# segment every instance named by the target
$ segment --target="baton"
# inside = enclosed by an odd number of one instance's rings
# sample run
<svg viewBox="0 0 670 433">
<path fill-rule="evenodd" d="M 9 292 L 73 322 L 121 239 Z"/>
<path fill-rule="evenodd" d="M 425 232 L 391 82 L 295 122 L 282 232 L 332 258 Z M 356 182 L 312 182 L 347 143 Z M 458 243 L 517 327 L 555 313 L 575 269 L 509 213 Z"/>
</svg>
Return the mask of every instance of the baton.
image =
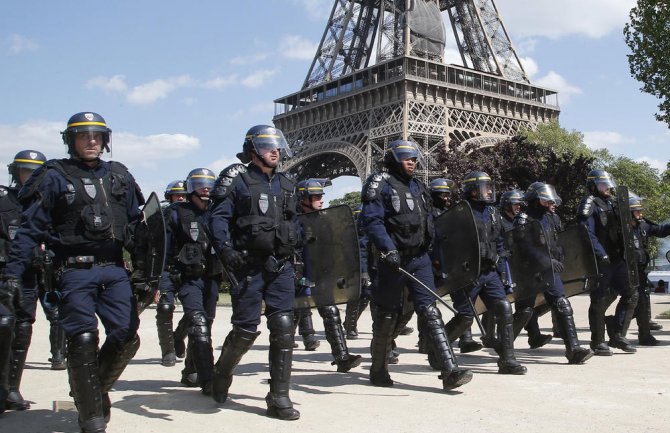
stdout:
<svg viewBox="0 0 670 433">
<path fill-rule="evenodd" d="M 453 314 L 458 314 L 458 311 L 455 309 L 445 301 L 435 292 L 427 286 L 412 274 L 407 271 L 401 267 L 397 268 L 403 273 L 419 284 L 427 291 L 435 297 L 437 301 L 438 301 L 450 310 Z"/>
<path fill-rule="evenodd" d="M 481 337 L 486 337 L 486 332 L 480 318 L 475 309 L 475 306 L 466 289 L 463 289 L 464 294 L 468 301 L 468 302 L 474 313 L 474 317 L 477 324 L 481 332 Z"/>
</svg>

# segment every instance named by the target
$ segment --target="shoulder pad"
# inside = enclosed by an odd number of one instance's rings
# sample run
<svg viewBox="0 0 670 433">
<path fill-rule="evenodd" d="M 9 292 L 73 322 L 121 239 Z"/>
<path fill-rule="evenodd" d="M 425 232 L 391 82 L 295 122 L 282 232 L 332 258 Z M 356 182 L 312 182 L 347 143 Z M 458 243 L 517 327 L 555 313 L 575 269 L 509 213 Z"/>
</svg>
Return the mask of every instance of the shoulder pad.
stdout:
<svg viewBox="0 0 670 433">
<path fill-rule="evenodd" d="M 124 172 L 129 173 L 129 171 L 125 165 L 119 162 L 115 161 L 109 161 L 111 167 L 113 171 L 120 171 Z"/>
<path fill-rule="evenodd" d="M 213 191 L 210 192 L 210 195 L 213 200 L 220 200 L 229 195 L 232 190 L 232 186 L 234 182 L 242 173 L 246 173 L 247 169 L 245 165 L 240 163 L 235 163 L 223 169 L 220 173 L 216 181 Z"/>
<path fill-rule="evenodd" d="M 293 183 L 297 183 L 296 175 L 290 172 L 279 172 L 279 174 Z"/>
<path fill-rule="evenodd" d="M 19 202 L 24 206 L 28 205 L 32 200 L 39 188 L 49 168 L 59 168 L 61 165 L 47 165 L 45 164 L 34 171 L 23 187 L 19 190 L 18 197 Z M 47 162 L 57 161 L 57 160 L 52 160 Z M 48 207 L 49 204 L 43 204 Z"/>
<path fill-rule="evenodd" d="M 294 176 L 288 173 L 281 172 L 279 173 L 280 177 L 280 183 L 283 189 L 291 191 L 294 191 L 295 189 L 296 184 Z"/>
<path fill-rule="evenodd" d="M 377 198 L 381 190 L 383 185 L 389 177 L 389 174 L 384 172 L 378 172 L 370 175 L 367 179 L 363 187 L 362 192 L 362 201 L 371 201 Z"/>
<path fill-rule="evenodd" d="M 6 186 L 0 185 L 0 197 L 4 197 L 8 195 L 9 193 L 9 191 Z"/>
<path fill-rule="evenodd" d="M 585 219 L 589 217 L 593 214 L 595 205 L 594 200 L 594 196 L 588 195 L 581 200 L 579 205 L 577 209 L 577 217 Z"/>
<path fill-rule="evenodd" d="M 516 226 L 521 226 L 525 225 L 529 223 L 529 215 L 524 212 L 520 212 L 520 213 L 516 215 L 513 221 L 515 227 Z"/>
</svg>

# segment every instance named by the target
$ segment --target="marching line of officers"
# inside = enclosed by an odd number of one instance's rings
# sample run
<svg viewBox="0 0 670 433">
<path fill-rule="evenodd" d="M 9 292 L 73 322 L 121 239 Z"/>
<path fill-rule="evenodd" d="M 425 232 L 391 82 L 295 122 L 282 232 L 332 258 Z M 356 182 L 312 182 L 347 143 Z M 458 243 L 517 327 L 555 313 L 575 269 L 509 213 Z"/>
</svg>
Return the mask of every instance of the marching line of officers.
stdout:
<svg viewBox="0 0 670 433">
<path fill-rule="evenodd" d="M 419 332 L 419 351 L 427 354 L 430 366 L 439 371 L 444 391 L 468 384 L 473 372 L 458 365 L 452 346 L 457 340 L 461 354 L 494 347 L 500 374 L 524 375 L 527 369 L 514 356 L 514 340 L 525 327 L 531 348 L 543 347 L 552 337 L 540 333 L 537 317 L 551 310 L 555 331 L 564 341 L 569 364 L 582 364 L 594 355 L 612 355 L 611 347 L 634 353 L 636 348 L 625 336 L 633 317 L 637 318 L 640 345 L 658 345 L 650 331 L 661 327 L 652 321 L 646 284 L 633 285 L 629 269 L 633 265 L 641 282 L 646 282 L 649 236 L 670 236 L 670 225 L 658 225 L 644 218 L 642 199 L 631 194 L 625 209 L 617 205 L 615 181 L 603 169 L 589 172 L 586 184 L 588 192 L 579 206 L 578 220 L 587 230 L 598 265 L 598 285 L 590 291 L 590 349 L 579 345 L 571 306 L 562 280 L 565 252 L 557 240 L 564 227 L 555 210 L 562 203 L 553 186 L 535 181 L 525 193 L 518 190 L 503 193 L 497 209 L 494 184 L 485 172 L 473 171 L 462 181 L 460 197 L 454 180 L 439 178 L 426 185 L 414 176 L 423 156 L 414 142 L 399 140 L 390 143 L 384 158 L 385 171 L 372 174 L 363 185 L 360 206 L 353 210 L 359 233 L 361 268 L 361 295 L 347 301 L 344 323 L 336 305 L 317 305 L 338 373 L 360 366 L 362 356 L 350 354 L 345 340 L 358 338 L 357 321 L 369 303 L 373 320 L 369 381 L 376 386 L 394 386 L 387 365 L 399 362 L 394 339 L 408 330 L 407 323 L 416 312 Z M 51 324 L 52 370 L 66 369 L 82 432 L 104 432 L 111 415 L 110 390 L 140 346 L 137 294 L 150 284 L 145 254 L 151 242 L 140 206 L 146 202 L 134 178 L 123 164 L 99 158 L 111 148 L 111 131 L 100 114 L 84 111 L 71 116 L 62 135 L 70 157 L 52 161 L 33 149 L 19 152 L 9 167 L 13 186 L 0 188 L 0 412 L 30 408 L 19 389 L 39 299 Z M 156 295 L 156 322 L 163 365 L 169 367 L 185 356 L 181 382 L 200 389 L 219 404 L 226 402 L 235 369 L 260 333 L 261 314 L 265 314 L 270 336 L 269 356 L 270 388 L 265 398 L 268 416 L 291 421 L 300 417 L 289 396 L 294 338 L 297 329 L 308 352 L 317 348 L 310 308 L 295 308 L 295 298 L 309 296 L 313 288 L 295 273 L 315 236 L 297 218 L 299 214 L 322 211 L 325 179 L 305 179 L 298 183 L 277 168 L 281 160 L 292 155 L 281 130 L 260 124 L 248 130 L 238 162 L 224 169 L 218 176 L 205 167 L 192 170 L 184 181 L 171 181 L 165 192 L 164 222 L 166 257 Z M 434 223 L 461 199 L 471 210 L 479 241 L 479 273 L 468 289 L 452 291 L 454 317 L 445 323 L 436 304 L 436 288 L 445 281 Z M 512 287 L 505 233 L 532 223 L 539 224 L 549 251 L 551 279 L 539 288 L 547 305 L 535 307 L 535 298 L 517 299 L 514 312 L 508 298 Z M 230 283 L 232 326 L 215 363 L 211 335 L 220 287 L 225 277 Z M 484 303 L 482 345 L 471 338 L 477 297 Z M 636 255 L 627 257 L 620 222 L 628 212 Z M 177 297 L 185 313 L 175 329 L 172 322 Z M 606 317 L 604 312 L 619 295 L 615 315 Z M 123 256 L 123 249 L 130 253 L 132 273 Z M 99 320 L 106 337 L 100 346 Z"/>
</svg>

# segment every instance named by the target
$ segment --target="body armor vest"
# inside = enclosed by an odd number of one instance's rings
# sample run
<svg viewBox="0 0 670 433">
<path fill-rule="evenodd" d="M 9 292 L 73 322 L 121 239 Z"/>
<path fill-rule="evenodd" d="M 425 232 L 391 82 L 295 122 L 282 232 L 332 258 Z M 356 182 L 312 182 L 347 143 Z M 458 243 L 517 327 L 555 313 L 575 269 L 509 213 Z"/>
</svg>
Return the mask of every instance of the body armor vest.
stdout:
<svg viewBox="0 0 670 433">
<path fill-rule="evenodd" d="M 597 208 L 594 212 L 596 221 L 595 228 L 596 235 L 608 255 L 613 258 L 624 258 L 622 242 L 620 238 L 619 223 L 618 215 L 611 202 L 603 200 L 599 197 L 594 197 L 594 203 Z"/>
<path fill-rule="evenodd" d="M 480 249 L 480 256 L 482 259 L 482 268 L 496 264 L 498 259 L 497 244 L 497 240 L 502 234 L 502 227 L 501 216 L 493 206 L 485 206 L 481 213 L 473 207 L 473 212 L 484 216 L 475 215 L 475 220 L 479 237 Z"/>
<path fill-rule="evenodd" d="M 642 220 L 633 226 L 633 237 L 635 250 L 638 266 L 645 270 L 650 260 L 650 258 L 648 251 L 649 245 L 649 222 Z"/>
<path fill-rule="evenodd" d="M 126 229 L 128 221 L 127 200 L 128 189 L 130 185 L 130 175 L 124 165 L 112 161 L 108 172 L 101 178 L 92 178 L 90 172 L 81 168 L 69 159 L 50 161 L 48 167 L 54 168 L 66 178 L 68 191 L 59 200 L 55 205 L 53 216 L 53 229 L 59 235 L 61 243 L 65 246 L 74 246 L 103 241 L 115 241 L 122 245 L 126 237 Z"/>
<path fill-rule="evenodd" d="M 0 185 L 0 267 L 4 267 L 7 262 L 12 240 L 13 240 L 20 225 L 21 219 L 21 207 L 13 190 L 9 188 Z"/>
<path fill-rule="evenodd" d="M 195 278 L 204 276 L 211 277 L 223 273 L 222 265 L 215 253 L 207 235 L 198 218 L 203 213 L 196 209 L 194 205 L 188 202 L 173 203 L 170 208 L 178 214 L 179 227 L 173 235 L 175 241 L 169 254 L 169 264 L 174 266 L 185 276 Z"/>
<path fill-rule="evenodd" d="M 557 214 L 546 211 L 542 206 L 538 204 L 535 206 L 527 208 L 527 215 L 533 220 L 539 221 L 543 229 L 543 233 L 541 235 L 546 243 L 552 258 L 561 261 L 564 259 L 564 250 L 559 246 L 558 241 L 559 234 L 563 229 L 562 223 L 560 218 Z"/>
<path fill-rule="evenodd" d="M 503 234 L 504 233 L 514 229 L 514 219 L 509 220 L 508 216 L 501 212 L 501 222 Z"/>
<path fill-rule="evenodd" d="M 409 185 L 399 180 L 393 174 L 386 179 L 393 191 L 386 206 L 390 211 L 391 216 L 386 219 L 386 227 L 389 235 L 400 252 L 405 250 L 423 247 L 427 250 L 430 244 L 430 238 L 432 231 L 432 227 L 428 227 L 428 214 L 432 211 L 426 201 L 427 193 L 422 189 L 420 196 L 414 196 L 410 190 Z"/>
<path fill-rule="evenodd" d="M 286 258 L 293 254 L 297 241 L 297 235 L 295 225 L 291 220 L 294 215 L 297 204 L 294 192 L 295 187 L 293 182 L 280 173 L 276 174 L 280 179 L 281 192 L 279 196 L 273 195 L 270 183 L 262 181 L 249 172 L 239 174 L 250 191 L 250 198 L 243 197 L 236 204 L 236 215 L 233 238 L 236 250 L 247 250 L 251 256 L 264 256 L 273 255 L 278 258 Z"/>
</svg>

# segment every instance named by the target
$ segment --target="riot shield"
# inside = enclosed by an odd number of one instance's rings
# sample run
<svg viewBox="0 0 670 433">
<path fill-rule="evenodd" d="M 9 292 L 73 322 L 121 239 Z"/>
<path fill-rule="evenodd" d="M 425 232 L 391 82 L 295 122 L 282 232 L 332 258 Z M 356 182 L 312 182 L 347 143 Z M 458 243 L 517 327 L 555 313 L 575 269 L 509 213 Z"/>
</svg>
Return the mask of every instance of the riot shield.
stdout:
<svg viewBox="0 0 670 433">
<path fill-rule="evenodd" d="M 297 283 L 305 288 L 305 296 L 296 296 L 295 308 L 308 308 L 347 303 L 360 297 L 361 272 L 360 267 L 360 256 L 357 230 L 351 209 L 346 205 L 342 205 L 300 215 L 298 219 L 304 230 L 305 244 L 302 251 L 303 270 L 302 276 Z"/>
<path fill-rule="evenodd" d="M 473 214 L 468 202 L 463 200 L 438 217 L 434 220 L 435 232 L 435 238 L 434 247 L 439 255 L 440 264 L 443 278 L 439 278 L 436 282 L 436 292 L 441 296 L 463 289 L 470 288 L 479 276 L 480 268 L 479 236 Z"/>
<path fill-rule="evenodd" d="M 135 294 L 137 301 L 138 313 L 141 313 L 146 307 L 152 303 L 155 294 L 158 288 L 159 279 L 164 268 L 166 251 L 166 228 L 162 209 L 158 198 L 155 192 L 152 192 L 145 204 L 142 210 L 143 219 L 136 227 L 136 238 L 141 239 L 141 246 L 139 244 L 135 253 L 140 256 L 136 258 L 145 264 L 146 286 L 146 290 L 142 291 L 136 290 Z"/>
<path fill-rule="evenodd" d="M 559 234 L 558 244 L 562 249 L 564 255 L 563 260 L 564 269 L 561 276 L 568 297 L 587 292 L 596 287 L 598 283 L 598 271 L 597 262 L 589 234 L 585 226 L 581 224 L 576 224 L 568 227 Z"/>
<path fill-rule="evenodd" d="M 632 220 L 629 204 L 629 192 L 627 186 L 619 186 L 616 190 L 617 193 L 616 200 L 617 213 L 619 218 L 621 237 L 623 243 L 625 260 L 627 266 L 629 285 L 632 288 L 637 288 L 640 283 L 637 264 L 637 260 L 635 250 L 633 231 Z"/>
<path fill-rule="evenodd" d="M 513 293 L 512 300 L 517 301 L 535 297 L 554 283 L 554 276 L 550 251 L 548 246 L 544 229 L 539 221 L 529 221 L 529 222 L 504 233 L 506 248 L 510 254 L 508 261 L 511 275 L 509 280 L 513 282 Z"/>
</svg>

